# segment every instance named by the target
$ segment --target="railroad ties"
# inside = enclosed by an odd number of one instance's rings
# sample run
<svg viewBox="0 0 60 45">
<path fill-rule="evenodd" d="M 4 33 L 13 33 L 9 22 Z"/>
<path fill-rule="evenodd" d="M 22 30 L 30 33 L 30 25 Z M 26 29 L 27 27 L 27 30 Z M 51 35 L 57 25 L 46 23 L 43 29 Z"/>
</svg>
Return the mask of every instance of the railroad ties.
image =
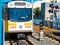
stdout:
<svg viewBox="0 0 60 45">
<path fill-rule="evenodd" d="M 15 41 L 16 40 L 11 40 L 11 44 L 9 40 L 7 41 L 5 41 L 4 45 L 33 45 L 29 40 L 28 38 L 24 39 L 20 39 Z"/>
<path fill-rule="evenodd" d="M 32 36 L 28 36 L 29 40 L 35 45 L 59 45 L 59 42 L 55 40 L 53 40 L 53 39 L 48 37 L 44 37 L 44 41 L 39 41 L 38 38 L 39 40 L 39 35 L 38 37 L 35 33 L 34 35 L 36 36 L 30 37 Z M 34 37 L 35 37 L 35 38 L 34 39 Z"/>
<path fill-rule="evenodd" d="M 44 41 L 40 41 L 39 39 L 39 35 L 35 33 L 33 33 L 32 36 L 27 36 L 27 39 L 25 40 L 18 40 L 17 42 L 13 42 L 12 40 L 13 45 L 60 45 L 58 41 L 54 40 L 51 38 L 45 36 L 44 39 Z M 9 41 L 5 41 L 5 45 L 10 45 Z"/>
</svg>

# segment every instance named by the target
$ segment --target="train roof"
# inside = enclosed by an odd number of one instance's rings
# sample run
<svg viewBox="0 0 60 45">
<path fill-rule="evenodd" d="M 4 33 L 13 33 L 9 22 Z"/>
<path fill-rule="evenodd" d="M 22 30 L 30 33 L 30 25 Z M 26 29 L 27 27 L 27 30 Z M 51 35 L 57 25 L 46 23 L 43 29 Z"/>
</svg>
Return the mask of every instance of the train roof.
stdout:
<svg viewBox="0 0 60 45">
<path fill-rule="evenodd" d="M 8 7 L 10 8 L 14 8 L 15 7 L 20 8 L 20 7 L 24 8 L 25 5 L 25 8 L 32 8 L 32 4 L 30 2 L 24 1 L 12 1 L 8 3 Z"/>
</svg>

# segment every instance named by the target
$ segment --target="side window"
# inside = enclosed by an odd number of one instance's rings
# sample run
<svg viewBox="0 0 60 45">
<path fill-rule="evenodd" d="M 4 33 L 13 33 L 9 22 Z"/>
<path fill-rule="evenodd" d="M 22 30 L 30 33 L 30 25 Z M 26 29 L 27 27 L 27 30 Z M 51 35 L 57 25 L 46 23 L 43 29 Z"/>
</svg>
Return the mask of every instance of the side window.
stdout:
<svg viewBox="0 0 60 45">
<path fill-rule="evenodd" d="M 4 20 L 8 20 L 9 18 L 8 13 L 8 11 L 9 13 L 8 8 L 3 8 L 2 11 L 2 17 Z"/>
</svg>

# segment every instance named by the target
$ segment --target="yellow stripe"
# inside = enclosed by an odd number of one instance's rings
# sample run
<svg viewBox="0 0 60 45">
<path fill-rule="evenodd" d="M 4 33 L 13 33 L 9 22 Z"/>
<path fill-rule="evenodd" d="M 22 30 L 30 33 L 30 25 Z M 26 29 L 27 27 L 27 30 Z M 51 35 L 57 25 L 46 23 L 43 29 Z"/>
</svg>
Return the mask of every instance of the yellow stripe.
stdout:
<svg viewBox="0 0 60 45">
<path fill-rule="evenodd" d="M 16 23 L 14 22 L 8 22 L 8 25 L 16 25 Z"/>
<path fill-rule="evenodd" d="M 24 24 L 25 26 L 32 25 L 32 22 L 25 22 Z"/>
<path fill-rule="evenodd" d="M 11 25 L 17 25 L 12 23 L 11 23 L 7 24 L 10 26 Z"/>
<path fill-rule="evenodd" d="M 16 28 L 16 25 L 18 25 L 14 22 L 8 22 L 9 29 L 10 28 Z"/>
<path fill-rule="evenodd" d="M 5 26 L 4 29 L 5 27 L 5 32 L 8 32 L 8 20 L 4 20 L 4 24 Z"/>
</svg>

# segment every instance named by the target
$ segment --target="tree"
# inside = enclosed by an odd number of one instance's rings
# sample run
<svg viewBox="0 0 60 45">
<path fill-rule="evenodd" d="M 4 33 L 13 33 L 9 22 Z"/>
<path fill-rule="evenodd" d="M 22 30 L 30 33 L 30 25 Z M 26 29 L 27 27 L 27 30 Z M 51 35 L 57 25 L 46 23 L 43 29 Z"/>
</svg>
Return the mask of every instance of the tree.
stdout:
<svg viewBox="0 0 60 45">
<path fill-rule="evenodd" d="M 34 15 L 36 15 L 37 20 L 40 14 L 41 14 L 40 7 L 38 7 L 33 10 Z"/>
</svg>

